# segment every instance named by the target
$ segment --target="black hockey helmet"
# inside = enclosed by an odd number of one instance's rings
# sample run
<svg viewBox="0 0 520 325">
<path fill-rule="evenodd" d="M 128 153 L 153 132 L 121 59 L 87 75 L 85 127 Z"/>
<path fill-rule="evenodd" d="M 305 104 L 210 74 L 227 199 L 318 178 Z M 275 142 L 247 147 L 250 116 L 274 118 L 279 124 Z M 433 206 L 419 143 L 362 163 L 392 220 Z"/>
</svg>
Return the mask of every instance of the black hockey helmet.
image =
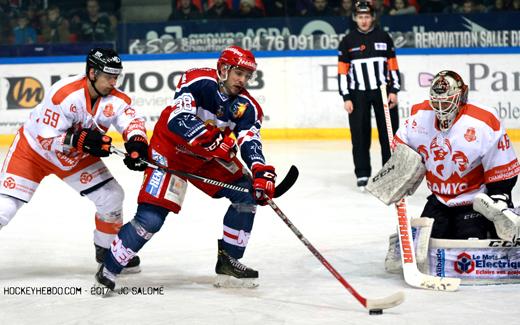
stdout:
<svg viewBox="0 0 520 325">
<path fill-rule="evenodd" d="M 375 15 L 375 12 L 373 7 L 370 3 L 369 1 L 356 1 L 354 5 L 353 15 L 362 14 L 369 14 L 373 16 Z"/>
<path fill-rule="evenodd" d="M 86 72 L 88 76 L 89 68 L 93 68 L 97 71 L 100 71 L 108 74 L 117 75 L 121 74 L 123 68 L 121 60 L 117 52 L 112 49 L 108 48 L 94 48 L 89 51 L 87 56 L 86 65 Z"/>
</svg>

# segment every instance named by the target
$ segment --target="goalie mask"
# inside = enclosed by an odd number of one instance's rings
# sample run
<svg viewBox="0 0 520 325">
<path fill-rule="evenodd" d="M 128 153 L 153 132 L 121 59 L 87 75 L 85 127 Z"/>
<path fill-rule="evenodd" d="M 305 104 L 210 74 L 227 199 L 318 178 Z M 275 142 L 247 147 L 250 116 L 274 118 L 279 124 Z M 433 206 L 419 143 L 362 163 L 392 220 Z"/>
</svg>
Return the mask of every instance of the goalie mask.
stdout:
<svg viewBox="0 0 520 325">
<path fill-rule="evenodd" d="M 458 114 L 461 107 L 465 105 L 467 101 L 468 89 L 467 85 L 465 85 L 461 77 L 456 72 L 445 70 L 438 73 L 433 79 L 430 90 L 429 103 L 435 114 L 439 122 L 439 128 L 443 131 L 449 130 Z"/>
</svg>

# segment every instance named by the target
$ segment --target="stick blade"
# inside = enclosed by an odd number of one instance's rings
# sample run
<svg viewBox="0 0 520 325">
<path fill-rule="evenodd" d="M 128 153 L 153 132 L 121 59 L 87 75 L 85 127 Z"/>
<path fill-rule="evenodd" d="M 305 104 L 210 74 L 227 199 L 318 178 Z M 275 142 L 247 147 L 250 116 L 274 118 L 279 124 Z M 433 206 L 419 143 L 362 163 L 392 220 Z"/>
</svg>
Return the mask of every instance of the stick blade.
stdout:
<svg viewBox="0 0 520 325">
<path fill-rule="evenodd" d="M 366 300 L 366 307 L 368 310 L 377 309 L 388 309 L 399 305 L 405 300 L 405 296 L 404 292 L 400 291 L 389 296 L 381 298 L 369 299 Z"/>
<path fill-rule="evenodd" d="M 419 276 L 415 276 L 411 278 L 407 278 L 405 273 L 405 282 L 413 287 L 419 288 L 436 291 L 440 291 L 453 292 L 458 290 L 462 279 L 456 278 L 442 277 L 438 277 L 430 275 L 420 273 Z"/>
<path fill-rule="evenodd" d="M 275 191 L 274 198 L 277 198 L 281 196 L 291 188 L 299 177 L 299 172 L 296 166 L 292 165 L 289 170 L 286 176 L 285 177 L 277 187 L 276 185 Z"/>
</svg>

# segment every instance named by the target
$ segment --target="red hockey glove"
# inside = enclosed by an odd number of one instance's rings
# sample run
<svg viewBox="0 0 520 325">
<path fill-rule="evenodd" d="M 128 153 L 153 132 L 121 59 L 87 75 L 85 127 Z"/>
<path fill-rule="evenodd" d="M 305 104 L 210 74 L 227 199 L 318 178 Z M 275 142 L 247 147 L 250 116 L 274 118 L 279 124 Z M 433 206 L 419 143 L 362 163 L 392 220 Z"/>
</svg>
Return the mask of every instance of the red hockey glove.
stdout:
<svg viewBox="0 0 520 325">
<path fill-rule="evenodd" d="M 236 156 L 236 151 L 235 140 L 229 136 L 225 136 L 217 127 L 213 129 L 209 130 L 201 136 L 196 139 L 193 143 L 193 145 L 197 145 L 203 148 L 213 157 L 222 159 L 226 161 L 230 161 Z"/>
<path fill-rule="evenodd" d="M 272 199 L 274 195 L 275 189 L 276 174 L 274 166 L 257 164 L 252 167 L 253 179 L 253 184 L 254 196 L 257 204 L 262 205 L 267 205 L 267 199 Z"/>
<path fill-rule="evenodd" d="M 85 152 L 97 157 L 107 157 L 110 153 L 110 149 L 112 138 L 106 135 L 95 129 L 82 129 L 77 132 L 70 130 L 67 133 L 64 143 L 70 145 L 74 147 L 80 152 Z"/>
<path fill-rule="evenodd" d="M 130 170 L 139 171 L 144 171 L 148 165 L 142 160 L 147 160 L 148 149 L 148 145 L 147 140 L 143 136 L 135 135 L 128 140 L 124 145 L 126 150 L 128 154 L 123 160 L 125 164 Z"/>
</svg>

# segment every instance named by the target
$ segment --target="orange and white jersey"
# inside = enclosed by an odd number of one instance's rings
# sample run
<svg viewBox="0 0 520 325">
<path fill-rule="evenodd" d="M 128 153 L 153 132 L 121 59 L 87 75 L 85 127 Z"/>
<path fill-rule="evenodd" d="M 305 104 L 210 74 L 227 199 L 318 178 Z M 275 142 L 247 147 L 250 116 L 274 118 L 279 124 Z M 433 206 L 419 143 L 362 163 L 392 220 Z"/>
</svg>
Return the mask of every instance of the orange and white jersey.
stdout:
<svg viewBox="0 0 520 325">
<path fill-rule="evenodd" d="M 122 135 L 125 141 L 135 135 L 143 135 L 146 139 L 146 132 L 143 119 L 132 106 L 130 97 L 115 88 L 108 96 L 100 97 L 92 104 L 88 91 L 86 75 L 79 75 L 63 79 L 54 84 L 41 103 L 33 109 L 28 120 L 22 128 L 23 134 L 32 149 L 47 160 L 62 170 L 69 170 L 78 164 L 79 160 L 87 156 L 86 152 L 80 155 L 75 149 L 62 144 L 67 131 L 72 128 L 76 130 L 82 128 L 99 129 L 105 133 L 112 126 Z"/>
<path fill-rule="evenodd" d="M 441 202 L 448 206 L 471 205 L 476 194 L 485 191 L 485 184 L 505 180 L 520 174 L 520 166 L 509 138 L 494 109 L 479 106 L 469 103 L 462 107 L 458 115 L 450 129 L 444 132 L 440 131 L 437 126 L 435 113 L 431 108 L 427 100 L 412 107 L 410 116 L 396 134 L 395 141 L 406 144 L 416 151 L 421 154 L 427 170 L 426 175 L 427 186 Z"/>
</svg>

